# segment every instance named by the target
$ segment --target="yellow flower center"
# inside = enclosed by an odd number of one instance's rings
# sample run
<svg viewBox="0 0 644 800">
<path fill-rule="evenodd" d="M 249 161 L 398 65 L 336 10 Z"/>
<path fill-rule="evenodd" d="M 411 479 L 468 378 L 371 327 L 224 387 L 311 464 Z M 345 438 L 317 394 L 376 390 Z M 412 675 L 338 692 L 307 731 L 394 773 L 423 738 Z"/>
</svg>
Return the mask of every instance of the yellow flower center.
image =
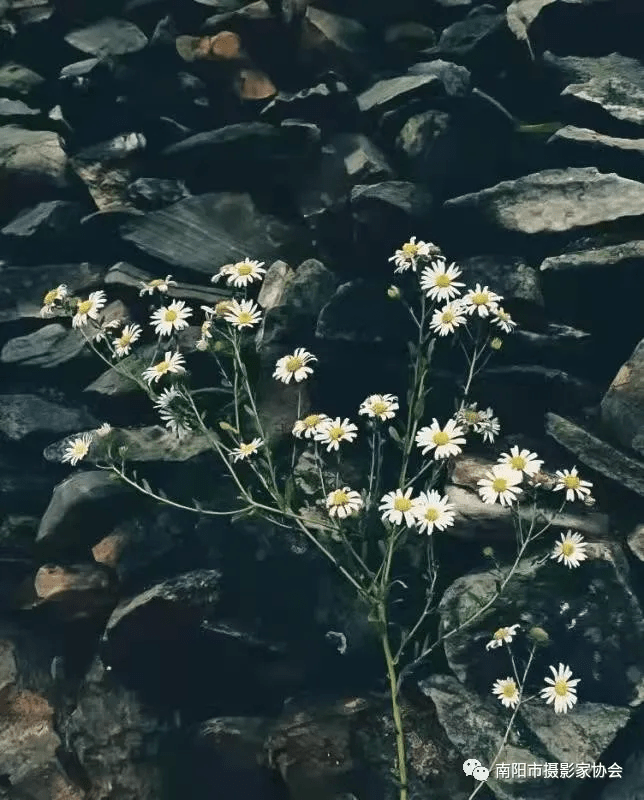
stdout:
<svg viewBox="0 0 644 800">
<path fill-rule="evenodd" d="M 478 420 L 478 412 L 474 410 L 470 409 L 470 410 L 465 411 L 464 416 L 467 423 L 471 424 L 475 424 Z"/>
<path fill-rule="evenodd" d="M 152 288 L 155 288 L 165 283 L 166 282 L 162 279 L 154 279 L 149 282 L 149 286 Z"/>
<path fill-rule="evenodd" d="M 43 305 L 50 305 L 55 302 L 58 298 L 58 291 L 55 289 L 48 291 L 44 298 Z"/>
<path fill-rule="evenodd" d="M 164 321 L 172 323 L 176 321 L 178 317 L 178 315 L 176 311 L 169 309 L 165 311 L 164 317 Z"/>
<path fill-rule="evenodd" d="M 451 278 L 446 274 L 438 274 L 435 279 L 435 285 L 440 288 L 448 288 L 451 284 Z"/>
<path fill-rule="evenodd" d="M 131 343 L 132 337 L 132 333 L 123 333 L 118 340 L 117 344 L 121 347 L 127 346 Z"/>
<path fill-rule="evenodd" d="M 439 446 L 443 446 L 447 444 L 450 440 L 449 434 L 443 431 L 438 431 L 433 434 L 433 441 L 435 445 Z"/>
<path fill-rule="evenodd" d="M 567 475 L 563 480 L 564 486 L 568 489 L 575 489 L 579 488 L 580 484 L 580 480 L 578 476 L 574 475 Z"/>
<path fill-rule="evenodd" d="M 286 370 L 290 372 L 295 372 L 304 366 L 303 359 L 297 356 L 292 356 L 287 360 L 286 365 Z"/>
<path fill-rule="evenodd" d="M 77 312 L 82 315 L 86 314 L 93 308 L 93 303 L 90 299 L 85 301 L 79 302 L 77 308 Z"/>
<path fill-rule="evenodd" d="M 526 465 L 526 459 L 519 455 L 520 456 L 515 456 L 511 458 L 510 463 L 513 469 L 518 471 L 522 471 Z"/>
<path fill-rule="evenodd" d="M 250 312 L 242 311 L 237 316 L 237 323 L 241 325 L 244 324 L 251 324 L 253 321 L 253 316 Z"/>
<path fill-rule="evenodd" d="M 84 441 L 79 441 L 74 444 L 72 449 L 75 456 L 84 456 L 88 451 L 88 446 Z"/>
<path fill-rule="evenodd" d="M 508 682 L 503 688 L 502 693 L 505 698 L 510 699 L 514 698 L 516 694 L 516 688 L 514 682 Z"/>
<path fill-rule="evenodd" d="M 303 421 L 304 425 L 308 428 L 312 428 L 319 424 L 321 420 L 321 415 L 317 414 L 313 414 L 306 417 Z"/>
<path fill-rule="evenodd" d="M 247 444 L 242 443 L 239 448 L 241 453 L 245 455 L 249 455 L 253 453 L 255 449 L 255 445 L 252 443 L 245 443 Z"/>
<path fill-rule="evenodd" d="M 236 270 L 239 276 L 247 276 L 253 273 L 253 266 L 247 263 L 243 262 L 236 266 Z"/>
<path fill-rule="evenodd" d="M 494 634 L 493 638 L 498 641 L 498 640 L 502 640 L 507 636 L 508 630 L 507 628 L 502 628 L 497 630 Z"/>
<path fill-rule="evenodd" d="M 428 508 L 425 513 L 424 518 L 429 522 L 435 522 L 439 517 L 439 511 L 435 508 Z"/>
<path fill-rule="evenodd" d="M 346 492 L 342 490 L 336 490 L 332 496 L 332 501 L 331 501 L 333 505 L 344 505 L 349 502 L 349 498 Z"/>
<path fill-rule="evenodd" d="M 331 440 L 336 441 L 341 439 L 345 432 L 343 428 L 339 426 L 329 428 L 328 435 Z"/>
<path fill-rule="evenodd" d="M 385 413 L 389 410 L 389 406 L 386 402 L 382 401 L 374 401 L 371 407 L 374 414 L 378 416 Z"/>
<path fill-rule="evenodd" d="M 154 369 L 158 374 L 162 375 L 167 373 L 170 367 L 169 361 L 165 360 L 155 365 Z"/>
<path fill-rule="evenodd" d="M 563 697 L 567 696 L 569 692 L 569 688 L 566 680 L 560 679 L 555 682 L 554 687 L 554 691 L 558 696 Z"/>
<path fill-rule="evenodd" d="M 504 478 L 496 478 L 492 483 L 492 488 L 495 492 L 500 493 L 505 492 L 508 487 L 508 481 Z"/>
<path fill-rule="evenodd" d="M 412 506 L 412 502 L 409 498 L 401 497 L 396 497 L 394 504 L 394 509 L 397 511 L 406 512 L 410 510 Z"/>
<path fill-rule="evenodd" d="M 221 301 L 216 304 L 215 309 L 215 314 L 218 316 L 222 316 L 227 313 L 228 313 L 230 309 L 230 305 L 229 301 Z"/>
<path fill-rule="evenodd" d="M 405 243 L 402 247 L 402 251 L 405 255 L 413 257 L 417 254 L 418 250 L 418 245 L 413 243 Z"/>
<path fill-rule="evenodd" d="M 478 292 L 471 295 L 471 300 L 473 304 L 478 306 L 482 305 L 486 305 L 489 301 L 489 294 L 485 292 Z"/>
<path fill-rule="evenodd" d="M 497 337 L 496 337 L 491 340 L 490 345 L 494 350 L 500 350 L 503 345 L 503 343 L 501 339 Z"/>
<path fill-rule="evenodd" d="M 564 556 L 569 557 L 574 554 L 575 550 L 575 546 L 573 542 L 569 541 L 566 541 L 561 544 L 561 551 Z"/>
</svg>

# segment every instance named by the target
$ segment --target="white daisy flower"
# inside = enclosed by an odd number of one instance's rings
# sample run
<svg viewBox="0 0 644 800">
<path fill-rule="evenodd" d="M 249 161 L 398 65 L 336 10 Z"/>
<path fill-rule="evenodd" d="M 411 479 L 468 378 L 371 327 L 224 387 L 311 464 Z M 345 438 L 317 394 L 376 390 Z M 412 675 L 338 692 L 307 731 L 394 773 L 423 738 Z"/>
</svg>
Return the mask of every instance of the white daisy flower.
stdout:
<svg viewBox="0 0 644 800">
<path fill-rule="evenodd" d="M 86 325 L 89 319 L 96 320 L 98 316 L 98 312 L 106 305 L 106 294 L 102 291 L 95 291 L 90 294 L 88 299 L 83 301 L 79 300 L 77 303 L 76 311 L 72 321 L 72 326 L 76 328 Z"/>
<path fill-rule="evenodd" d="M 578 475 L 576 465 L 570 470 L 556 471 L 557 482 L 554 488 L 554 491 L 566 490 L 566 500 L 572 502 L 577 498 L 583 500 L 590 495 L 593 484 L 589 481 L 581 480 Z"/>
<path fill-rule="evenodd" d="M 463 311 L 463 306 L 460 300 L 447 304 L 440 309 L 436 309 L 433 313 L 430 324 L 430 328 L 439 334 L 439 336 L 445 336 L 453 333 L 457 328 L 466 323 L 466 318 Z"/>
<path fill-rule="evenodd" d="M 264 262 L 246 259 L 234 264 L 225 265 L 219 271 L 210 281 L 215 282 L 223 277 L 227 277 L 227 284 L 237 287 L 244 287 L 255 281 L 261 281 L 266 270 L 263 267 Z"/>
<path fill-rule="evenodd" d="M 482 418 L 483 412 L 477 410 L 477 403 L 475 402 L 461 407 L 456 413 L 455 417 L 458 424 L 474 430 Z"/>
<path fill-rule="evenodd" d="M 163 360 L 156 364 L 146 369 L 143 373 L 143 378 L 150 384 L 152 381 L 157 382 L 160 378 L 169 373 L 180 374 L 185 372 L 185 360 L 182 354 L 177 351 L 173 353 L 171 351 L 167 351 Z"/>
<path fill-rule="evenodd" d="M 402 245 L 400 249 L 396 250 L 394 255 L 387 260 L 394 262 L 396 266 L 395 273 L 401 273 L 411 268 L 416 271 L 419 257 L 424 257 L 428 256 L 432 248 L 431 244 L 422 241 L 416 242 L 416 237 L 412 236 L 409 241 Z"/>
<path fill-rule="evenodd" d="M 587 544 L 579 533 L 574 533 L 570 530 L 565 535 L 561 533 L 561 541 L 557 542 L 551 555 L 551 558 L 563 563 L 569 568 L 578 567 L 582 561 L 587 559 L 587 554 L 585 551 Z"/>
<path fill-rule="evenodd" d="M 155 408 L 160 409 L 169 409 L 175 399 L 181 396 L 180 392 L 178 391 L 176 387 L 172 386 L 171 388 L 165 389 L 158 395 L 154 401 Z"/>
<path fill-rule="evenodd" d="M 230 454 L 235 462 L 246 459 L 257 452 L 259 448 L 263 443 L 261 438 L 256 437 L 250 443 L 242 443 L 240 442 L 238 447 L 231 450 Z"/>
<path fill-rule="evenodd" d="M 498 698 L 505 707 L 511 708 L 515 709 L 519 702 L 519 692 L 515 680 L 510 677 L 504 679 L 500 679 L 495 682 L 492 688 L 492 693 L 498 697 Z"/>
<path fill-rule="evenodd" d="M 477 283 L 475 289 L 469 290 L 463 298 L 463 303 L 465 307 L 465 312 L 470 315 L 477 314 L 483 318 L 487 317 L 490 313 L 497 310 L 499 301 L 504 298 L 489 290 L 487 286 L 481 288 L 481 285 Z"/>
<path fill-rule="evenodd" d="M 434 418 L 430 427 L 426 426 L 420 429 L 417 434 L 415 440 L 418 446 L 423 448 L 422 453 L 424 455 L 434 448 L 434 458 L 439 459 L 458 455 L 463 449 L 459 446 L 465 443 L 464 432 L 462 428 L 457 425 L 454 419 L 449 419 L 444 428 L 441 428 L 437 420 Z"/>
<path fill-rule="evenodd" d="M 192 433 L 192 427 L 185 418 L 185 414 L 181 412 L 181 408 L 173 407 L 175 399 L 181 398 L 181 393 L 173 386 L 168 389 L 162 391 L 154 400 L 154 406 L 158 411 L 160 417 L 170 431 L 180 439 Z"/>
<path fill-rule="evenodd" d="M 169 336 L 175 331 L 180 331 L 188 327 L 188 319 L 192 314 L 191 308 L 186 306 L 185 301 L 174 301 L 167 306 L 163 306 L 152 313 L 150 325 L 154 326 L 155 333 L 162 336 Z"/>
<path fill-rule="evenodd" d="M 329 494 L 326 499 L 326 504 L 330 517 L 336 516 L 339 518 L 345 518 L 359 511 L 363 505 L 363 501 L 361 496 L 357 491 L 351 490 L 348 486 L 341 489 L 337 489 Z"/>
<path fill-rule="evenodd" d="M 95 430 L 95 433 L 98 437 L 103 438 L 109 435 L 112 431 L 112 427 L 109 423 L 105 422 L 100 427 Z"/>
<path fill-rule="evenodd" d="M 379 506 L 379 511 L 383 512 L 381 517 L 383 521 L 388 521 L 395 525 L 400 525 L 404 522 L 409 529 L 416 525 L 416 517 L 414 513 L 414 502 L 411 498 L 412 486 L 404 492 L 400 489 L 389 492 L 383 496 Z"/>
<path fill-rule="evenodd" d="M 460 295 L 460 288 L 466 285 L 456 280 L 461 274 L 461 270 L 453 262 L 448 268 L 445 261 L 438 260 L 430 266 L 424 268 L 420 277 L 420 284 L 421 288 L 430 299 L 437 301 L 450 301 L 451 299 Z"/>
<path fill-rule="evenodd" d="M 520 484 L 523 478 L 523 474 L 519 471 L 515 470 L 504 464 L 503 465 L 497 464 L 492 467 L 485 477 L 477 482 L 480 487 L 478 492 L 483 502 L 490 504 L 494 503 L 498 500 L 502 506 L 511 505 L 522 491 Z"/>
<path fill-rule="evenodd" d="M 538 458 L 537 454 L 526 449 L 521 449 L 517 446 L 513 446 L 508 453 L 502 453 L 498 460 L 498 463 L 507 465 L 513 469 L 520 471 L 531 477 L 539 473 L 544 462 Z"/>
<path fill-rule="evenodd" d="M 549 685 L 540 690 L 541 697 L 545 699 L 547 704 L 554 703 L 554 709 L 555 713 L 565 713 L 575 705 L 578 699 L 576 693 L 576 686 L 580 681 L 580 679 L 572 679 L 572 672 L 569 667 L 560 663 L 558 669 L 551 665 L 549 668 L 553 674 L 554 678 L 546 677 L 544 682 Z"/>
<path fill-rule="evenodd" d="M 107 339 L 109 333 L 122 325 L 122 321 L 117 319 L 107 321 L 102 321 L 98 323 L 98 328 L 92 337 L 95 342 L 100 342 Z"/>
<path fill-rule="evenodd" d="M 492 311 L 493 318 L 492 322 L 498 326 L 506 333 L 511 333 L 517 324 L 503 308 L 499 307 Z"/>
<path fill-rule="evenodd" d="M 92 433 L 86 433 L 80 435 L 71 441 L 67 447 L 61 459 L 63 463 L 69 462 L 73 467 L 88 454 L 93 438 Z"/>
<path fill-rule="evenodd" d="M 323 421 L 328 419 L 327 415 L 323 414 L 311 414 L 306 417 L 295 422 L 292 432 L 295 437 L 300 438 L 313 438 L 318 431 L 319 433 L 320 425 Z"/>
<path fill-rule="evenodd" d="M 127 355 L 131 352 L 131 347 L 140 337 L 143 329 L 137 324 L 132 324 L 130 325 L 126 325 L 121 332 L 120 336 L 113 340 L 113 345 L 117 356 L 122 357 Z"/>
<path fill-rule="evenodd" d="M 339 450 L 339 444 L 343 441 L 353 442 L 357 435 L 357 426 L 349 421 L 346 417 L 343 421 L 339 416 L 334 419 L 326 418 L 319 424 L 317 433 L 315 435 L 315 440 L 327 445 L 327 453 L 333 449 Z"/>
<path fill-rule="evenodd" d="M 475 427 L 475 431 L 483 436 L 483 440 L 492 443 L 500 431 L 500 423 L 499 419 L 493 416 L 494 412 L 490 407 L 484 412 L 479 412 L 479 419 Z"/>
<path fill-rule="evenodd" d="M 50 315 L 55 307 L 56 303 L 61 302 L 68 296 L 68 289 L 65 284 L 61 284 L 46 293 L 43 299 L 43 304 L 40 312 L 40 316 L 45 317 Z"/>
<path fill-rule="evenodd" d="M 376 418 L 385 421 L 394 417 L 396 412 L 399 408 L 398 398 L 390 394 L 375 394 L 368 397 L 360 404 L 359 415 L 365 414 L 372 418 Z"/>
<path fill-rule="evenodd" d="M 212 319 L 208 318 L 202 323 L 201 328 L 201 338 L 208 339 L 212 338 Z"/>
<path fill-rule="evenodd" d="M 276 379 L 288 384 L 292 378 L 299 383 L 313 373 L 313 369 L 306 365 L 312 361 L 317 361 L 317 358 L 303 348 L 297 348 L 292 355 L 288 355 L 281 358 L 276 362 L 275 370 L 272 376 Z"/>
<path fill-rule="evenodd" d="M 261 309 L 251 300 L 243 300 L 239 302 L 236 300 L 232 300 L 229 305 L 228 312 L 224 315 L 224 319 L 235 327 L 239 329 L 246 327 L 251 327 L 259 323 L 261 319 Z"/>
<path fill-rule="evenodd" d="M 412 512 L 416 520 L 419 532 L 425 532 L 429 535 L 433 533 L 434 528 L 441 531 L 454 524 L 455 514 L 447 496 L 443 496 L 437 491 L 431 490 L 427 492 L 421 492 L 413 502 Z"/>
<path fill-rule="evenodd" d="M 156 291 L 163 293 L 167 293 L 170 285 L 175 286 L 177 285 L 176 281 L 172 280 L 172 275 L 168 274 L 164 279 L 154 279 L 147 282 L 140 281 L 139 284 L 141 288 L 139 292 L 139 296 L 142 296 L 147 293 L 151 295 Z"/>
<path fill-rule="evenodd" d="M 486 644 L 486 650 L 488 650 L 500 647 L 505 643 L 510 643 L 515 635 L 520 626 L 518 623 L 510 626 L 500 628 L 493 634 L 493 638 Z"/>
</svg>

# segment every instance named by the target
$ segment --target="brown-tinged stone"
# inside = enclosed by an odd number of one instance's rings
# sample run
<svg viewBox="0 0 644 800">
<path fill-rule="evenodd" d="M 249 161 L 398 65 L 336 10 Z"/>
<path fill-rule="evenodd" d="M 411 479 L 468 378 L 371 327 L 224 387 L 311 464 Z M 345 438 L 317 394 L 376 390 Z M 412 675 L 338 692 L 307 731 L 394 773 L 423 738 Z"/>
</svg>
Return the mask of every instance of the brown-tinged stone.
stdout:
<svg viewBox="0 0 644 800">
<path fill-rule="evenodd" d="M 183 60 L 190 62 L 201 60 L 210 60 L 233 61 L 243 59 L 244 55 L 239 35 L 230 31 L 221 31 L 214 36 L 206 36 L 200 37 L 185 35 L 178 36 L 175 43 L 178 54 Z"/>
<path fill-rule="evenodd" d="M 115 533 L 111 533 L 95 545 L 92 549 L 93 556 L 96 562 L 114 568 L 118 565 L 120 556 L 125 546 L 126 538 L 124 534 Z"/>
<path fill-rule="evenodd" d="M 29 580 L 23 589 L 23 599 L 19 606 L 24 609 L 32 609 L 46 605 L 54 607 L 67 618 L 81 618 L 91 616 L 96 612 L 112 604 L 112 583 L 111 576 L 105 568 L 92 564 L 64 565 L 47 564 L 39 568 L 34 578 Z"/>
<path fill-rule="evenodd" d="M 240 37 L 236 33 L 229 31 L 221 31 L 210 39 L 210 54 L 215 58 L 223 60 L 237 60 L 242 58 L 244 54 L 242 49 Z"/>
<path fill-rule="evenodd" d="M 236 90 L 241 100 L 266 100 L 276 95 L 277 90 L 270 78 L 261 71 L 251 68 L 241 68 L 236 79 Z"/>
</svg>

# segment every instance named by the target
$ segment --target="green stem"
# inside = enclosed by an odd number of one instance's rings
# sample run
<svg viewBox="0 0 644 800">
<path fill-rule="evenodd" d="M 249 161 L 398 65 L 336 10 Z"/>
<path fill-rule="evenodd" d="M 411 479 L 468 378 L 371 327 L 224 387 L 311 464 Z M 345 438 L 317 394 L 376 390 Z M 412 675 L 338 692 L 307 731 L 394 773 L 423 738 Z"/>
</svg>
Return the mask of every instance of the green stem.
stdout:
<svg viewBox="0 0 644 800">
<path fill-rule="evenodd" d="M 399 704 L 398 679 L 388 635 L 386 609 L 383 602 L 379 606 L 379 620 L 381 627 L 381 642 L 386 663 L 393 719 L 395 731 L 397 760 L 396 768 L 400 785 L 399 800 L 408 800 L 408 784 L 406 754 L 403 723 Z"/>
</svg>

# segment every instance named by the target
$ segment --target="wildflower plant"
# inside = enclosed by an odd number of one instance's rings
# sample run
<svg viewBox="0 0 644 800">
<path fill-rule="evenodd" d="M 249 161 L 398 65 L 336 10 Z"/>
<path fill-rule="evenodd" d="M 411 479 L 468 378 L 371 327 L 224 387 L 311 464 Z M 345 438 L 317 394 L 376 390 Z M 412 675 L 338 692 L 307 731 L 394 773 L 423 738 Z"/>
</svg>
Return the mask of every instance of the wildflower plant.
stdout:
<svg viewBox="0 0 644 800">
<path fill-rule="evenodd" d="M 486 286 L 467 287 L 457 264 L 449 264 L 436 245 L 411 238 L 389 260 L 400 283 L 386 290 L 392 301 L 404 304 L 416 335 L 410 344 L 409 385 L 404 399 L 377 385 L 350 417 L 328 415 L 319 409 L 307 415 L 293 420 L 290 459 L 278 458 L 269 444 L 244 356 L 246 337 L 253 337 L 263 312 L 252 298 L 265 274 L 263 262 L 246 259 L 220 268 L 212 282 L 224 279 L 235 295 L 213 307 L 201 306 L 203 316 L 180 300 L 164 304 L 171 276 L 144 284 L 140 291 L 159 303 L 147 321 L 119 323 L 107 330 L 101 314 L 107 299 L 101 290 L 84 299 L 72 297 L 65 286 L 57 286 L 44 298 L 43 315 L 69 315 L 91 349 L 111 368 L 130 378 L 148 395 L 162 422 L 175 437 L 201 435 L 235 486 L 239 503 L 234 509 L 209 508 L 201 502 L 182 503 L 153 488 L 129 469 L 123 451 L 113 452 L 110 426 L 77 436 L 69 445 L 63 460 L 77 465 L 96 443 L 101 453 L 93 461 L 142 493 L 187 512 L 235 519 L 258 514 L 275 526 L 297 531 L 331 563 L 359 598 L 381 644 L 396 739 L 395 775 L 401 800 L 409 800 L 406 743 L 400 704 L 404 681 L 448 639 L 461 632 L 490 611 L 516 571 L 528 548 L 548 531 L 566 503 L 589 499 L 591 484 L 579 476 L 575 467 L 558 472 L 552 481 L 542 476 L 543 461 L 532 451 L 512 447 L 478 483 L 481 502 L 507 507 L 516 530 L 516 553 L 510 563 L 498 564 L 497 590 L 457 626 L 447 630 L 438 625 L 439 565 L 434 548 L 434 536 L 442 536 L 457 522 L 457 511 L 444 488 L 455 463 L 473 437 L 492 445 L 501 430 L 492 408 L 482 409 L 470 398 L 474 380 L 516 325 L 500 304 L 503 298 Z M 229 391 L 230 403 L 203 411 L 199 405 L 202 389 L 193 389 L 179 337 L 190 320 L 201 326 L 197 348 L 213 358 L 223 386 Z M 433 349 L 450 344 L 465 359 L 462 382 L 450 416 L 438 416 L 428 405 Z M 276 359 L 272 379 L 295 388 L 301 401 L 301 385 L 314 379 L 318 358 L 302 346 Z M 574 682 L 562 664 L 542 695 L 557 711 L 574 706 Z M 573 568 L 585 558 L 583 539 L 570 531 L 546 556 Z M 525 677 L 515 673 L 496 682 L 493 692 L 514 714 L 523 700 Z M 369 452 L 362 481 L 353 484 L 344 476 L 342 456 L 363 439 Z M 293 478 L 297 457 L 307 452 L 315 464 L 317 497 L 304 493 Z M 510 646 L 520 626 L 513 624 L 496 631 L 487 649 Z M 156 339 L 143 367 L 129 355 L 150 340 L 153 329 Z M 552 513 L 543 512 L 542 496 L 549 494 L 561 501 Z M 562 694 L 564 682 L 571 694 Z"/>
</svg>

